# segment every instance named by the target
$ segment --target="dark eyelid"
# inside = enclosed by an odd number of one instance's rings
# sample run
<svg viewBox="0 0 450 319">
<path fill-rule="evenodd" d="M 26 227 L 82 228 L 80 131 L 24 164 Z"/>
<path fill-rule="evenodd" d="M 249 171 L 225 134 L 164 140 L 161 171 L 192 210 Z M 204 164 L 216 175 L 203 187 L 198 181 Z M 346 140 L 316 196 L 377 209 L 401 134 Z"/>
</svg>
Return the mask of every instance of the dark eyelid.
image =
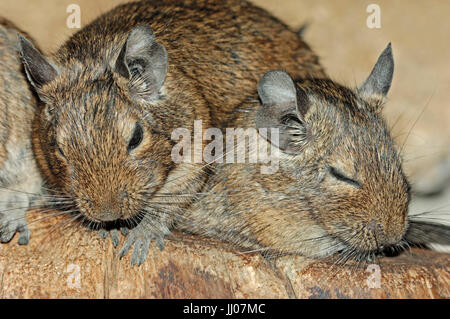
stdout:
<svg viewBox="0 0 450 319">
<path fill-rule="evenodd" d="M 351 184 L 356 187 L 361 188 L 361 183 L 357 181 L 346 176 L 336 168 L 331 166 L 330 165 L 329 170 L 330 174 L 337 179 L 344 182 Z"/>
<path fill-rule="evenodd" d="M 56 144 L 56 148 L 59 153 L 62 157 L 65 157 L 65 155 L 62 149 L 59 144 Z"/>
</svg>

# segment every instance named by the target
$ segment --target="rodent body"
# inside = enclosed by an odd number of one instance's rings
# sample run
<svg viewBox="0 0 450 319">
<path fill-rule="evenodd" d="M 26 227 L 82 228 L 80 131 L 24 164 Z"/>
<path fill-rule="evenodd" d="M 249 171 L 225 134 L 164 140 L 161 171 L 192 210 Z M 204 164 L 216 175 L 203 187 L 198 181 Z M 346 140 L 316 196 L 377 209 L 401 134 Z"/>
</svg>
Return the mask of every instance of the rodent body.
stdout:
<svg viewBox="0 0 450 319">
<path fill-rule="evenodd" d="M 224 164 L 214 164 L 212 177 L 208 181 L 203 191 L 179 225 L 183 230 L 229 242 L 246 251 L 258 251 L 268 254 L 297 254 L 319 258 L 330 256 L 337 252 L 343 252 L 345 257 L 370 257 L 386 248 L 404 245 L 407 239 L 415 243 L 426 243 L 424 232 L 434 229 L 436 236 L 429 234 L 428 239 L 450 243 L 449 229 L 442 226 L 425 225 L 409 220 L 408 211 L 410 188 L 402 168 L 402 160 L 381 114 L 385 95 L 390 86 L 393 72 L 393 60 L 390 45 L 381 55 L 370 76 L 360 88 L 353 90 L 338 84 L 329 79 L 299 79 L 295 81 L 285 72 L 273 71 L 266 74 L 260 81 L 258 90 L 262 105 L 256 101 L 243 107 L 249 112 L 243 112 L 236 122 L 236 127 L 269 128 L 279 128 L 279 139 L 273 140 L 268 136 L 258 135 L 258 147 L 276 146 L 272 161 L 279 161 L 279 169 L 270 174 L 261 174 L 262 163 Z"/>
<path fill-rule="evenodd" d="M 7 20 L 0 18 L 0 242 L 9 242 L 16 232 L 20 232 L 19 244 L 27 244 L 30 236 L 25 217 L 27 209 L 41 190 L 41 178 L 32 152 L 31 139 L 31 128 L 37 105 L 37 101 L 26 79 L 20 59 L 18 32 L 25 34 Z"/>
<path fill-rule="evenodd" d="M 192 131 L 194 120 L 202 120 L 204 129 L 211 126 L 222 127 L 234 120 L 242 104 L 258 98 L 255 89 L 259 77 L 272 68 L 281 68 L 287 70 L 296 77 L 320 77 L 325 75 L 315 55 L 297 34 L 266 12 L 244 1 L 206 1 L 147 1 L 124 4 L 103 15 L 74 35 L 54 54 L 45 59 L 27 40 L 22 39 L 22 57 L 29 79 L 43 103 L 35 119 L 33 138 L 34 150 L 42 171 L 53 187 L 73 199 L 73 205 L 87 222 L 102 225 L 111 222 L 128 225 L 140 223 L 132 231 L 122 251 L 124 253 L 136 242 L 132 263 L 140 263 L 145 259 L 150 241 L 155 238 L 162 247 L 162 239 L 169 231 L 174 215 L 178 217 L 191 202 L 194 194 L 200 190 L 206 176 L 203 163 L 174 163 L 171 158 L 172 141 L 170 134 L 175 128 L 182 127 Z"/>
</svg>

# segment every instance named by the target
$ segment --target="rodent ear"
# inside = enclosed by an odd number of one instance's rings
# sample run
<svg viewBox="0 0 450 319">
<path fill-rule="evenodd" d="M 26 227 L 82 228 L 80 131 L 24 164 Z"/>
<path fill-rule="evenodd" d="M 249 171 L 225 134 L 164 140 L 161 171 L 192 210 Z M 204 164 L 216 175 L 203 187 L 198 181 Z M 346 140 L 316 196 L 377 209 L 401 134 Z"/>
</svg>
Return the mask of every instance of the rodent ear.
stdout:
<svg viewBox="0 0 450 319">
<path fill-rule="evenodd" d="M 129 85 L 130 93 L 136 97 L 146 100 L 152 99 L 160 90 L 166 78 L 168 59 L 166 50 L 164 46 L 156 42 L 152 28 L 146 25 L 140 25 L 132 29 L 119 56 L 115 66 L 118 73 L 130 80 Z"/>
<path fill-rule="evenodd" d="M 57 69 L 35 48 L 31 42 L 24 37 L 18 33 L 19 41 L 19 48 L 22 61 L 27 77 L 29 81 L 37 90 L 46 84 L 52 81 L 58 74 Z"/>
<path fill-rule="evenodd" d="M 274 136 L 264 136 L 273 144 L 282 150 L 289 153 L 295 153 L 299 151 L 301 146 L 298 142 L 298 134 L 304 131 L 304 125 L 303 120 L 308 108 L 309 102 L 306 93 L 296 85 L 287 72 L 276 70 L 265 74 L 260 81 L 258 87 L 258 92 L 262 105 L 257 112 L 255 120 L 257 128 L 278 128 L 278 139 Z"/>
<path fill-rule="evenodd" d="M 392 52 L 391 43 L 390 42 L 379 57 L 376 63 L 369 76 L 363 84 L 358 91 L 361 94 L 366 97 L 370 97 L 381 98 L 385 97 L 388 92 L 390 88 L 393 76 L 394 66 L 394 61 Z"/>
</svg>

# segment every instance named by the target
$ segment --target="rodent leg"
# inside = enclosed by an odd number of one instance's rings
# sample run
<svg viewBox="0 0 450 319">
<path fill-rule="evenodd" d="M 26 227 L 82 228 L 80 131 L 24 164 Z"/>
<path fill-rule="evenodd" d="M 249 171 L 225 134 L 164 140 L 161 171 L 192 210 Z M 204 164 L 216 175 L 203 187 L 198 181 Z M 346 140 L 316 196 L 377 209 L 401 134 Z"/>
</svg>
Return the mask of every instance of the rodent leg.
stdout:
<svg viewBox="0 0 450 319">
<path fill-rule="evenodd" d="M 106 239 L 109 232 L 112 242 L 113 246 L 116 247 L 118 246 L 120 241 L 119 234 L 117 230 L 118 229 L 113 229 L 109 231 L 108 231 L 105 229 L 100 229 L 99 232 L 100 237 L 104 239 Z M 126 236 L 128 233 L 129 232 L 127 228 L 125 227 L 120 227 L 120 232 L 121 230 L 122 235 Z"/>
<path fill-rule="evenodd" d="M 5 243 L 9 242 L 14 236 L 17 231 L 20 235 L 18 243 L 21 245 L 28 245 L 30 237 L 30 232 L 27 226 L 26 215 L 29 205 L 29 198 L 27 194 L 6 190 L 0 190 L 0 242 Z"/>
<path fill-rule="evenodd" d="M 120 253 L 120 258 L 124 257 L 133 245 L 134 245 L 133 251 L 131 259 L 131 264 L 134 266 L 139 266 L 144 263 L 147 257 L 150 245 L 153 240 L 155 240 L 156 245 L 162 250 L 164 246 L 164 237 L 170 233 L 170 232 L 166 225 L 162 222 L 160 222 L 153 218 L 144 218 L 135 228 L 131 229 L 126 241 Z"/>
</svg>

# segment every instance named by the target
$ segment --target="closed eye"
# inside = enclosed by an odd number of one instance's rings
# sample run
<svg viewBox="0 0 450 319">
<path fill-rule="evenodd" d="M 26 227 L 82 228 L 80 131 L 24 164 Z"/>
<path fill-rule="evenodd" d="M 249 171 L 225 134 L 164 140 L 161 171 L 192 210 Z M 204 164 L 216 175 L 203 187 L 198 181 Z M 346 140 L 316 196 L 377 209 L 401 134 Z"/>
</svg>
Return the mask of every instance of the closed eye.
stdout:
<svg viewBox="0 0 450 319">
<path fill-rule="evenodd" d="M 62 149 L 59 145 L 56 145 L 57 150 L 60 156 L 64 158 L 65 158 L 65 155 Z"/>
<path fill-rule="evenodd" d="M 343 173 L 336 168 L 331 166 L 330 165 L 329 170 L 330 174 L 336 179 L 343 182 L 347 183 L 359 188 L 361 187 L 361 183 L 353 179 L 348 177 Z"/>
</svg>

